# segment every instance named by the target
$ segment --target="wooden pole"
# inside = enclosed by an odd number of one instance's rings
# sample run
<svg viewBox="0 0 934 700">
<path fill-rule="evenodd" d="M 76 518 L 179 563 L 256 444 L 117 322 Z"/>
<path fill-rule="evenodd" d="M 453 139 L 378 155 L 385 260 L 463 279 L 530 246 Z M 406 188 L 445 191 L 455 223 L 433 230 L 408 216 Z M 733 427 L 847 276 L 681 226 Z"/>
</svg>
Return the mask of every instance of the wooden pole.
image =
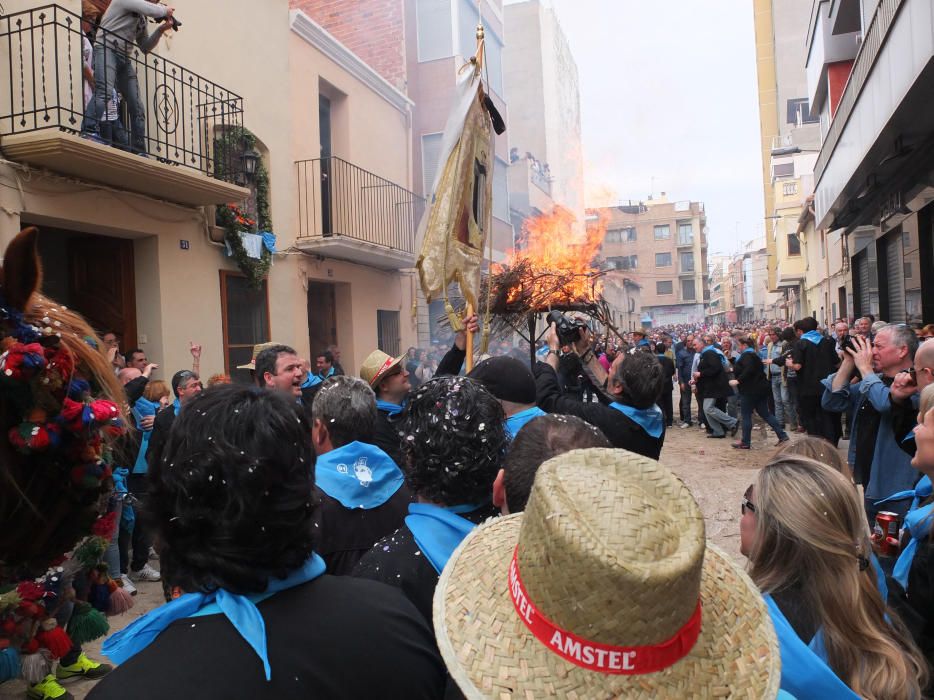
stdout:
<svg viewBox="0 0 934 700">
<path fill-rule="evenodd" d="M 465 372 L 469 373 L 473 367 L 474 334 L 465 329 L 466 335 L 466 340 L 465 351 L 466 355 L 465 364 Z M 474 313 L 472 305 L 468 303 L 466 307 L 466 318 L 470 318 Z"/>
</svg>

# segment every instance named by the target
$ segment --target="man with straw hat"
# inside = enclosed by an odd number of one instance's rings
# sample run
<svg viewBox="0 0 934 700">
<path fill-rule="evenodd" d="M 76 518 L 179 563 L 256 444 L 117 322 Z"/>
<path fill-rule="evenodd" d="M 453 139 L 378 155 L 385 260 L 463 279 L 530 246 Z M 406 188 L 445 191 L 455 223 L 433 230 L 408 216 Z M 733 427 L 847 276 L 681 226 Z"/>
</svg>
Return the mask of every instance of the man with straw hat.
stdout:
<svg viewBox="0 0 934 700">
<path fill-rule="evenodd" d="M 470 533 L 449 559 L 435 591 L 433 617 L 438 644 L 451 676 L 467 698 L 593 697 L 660 698 L 712 697 L 725 698 L 776 698 L 780 681 L 779 649 L 767 610 L 756 586 L 724 552 L 706 542 L 703 515 L 687 487 L 661 464 L 624 450 L 591 449 L 572 451 L 548 461 L 539 469 L 525 513 L 496 519 Z"/>
</svg>

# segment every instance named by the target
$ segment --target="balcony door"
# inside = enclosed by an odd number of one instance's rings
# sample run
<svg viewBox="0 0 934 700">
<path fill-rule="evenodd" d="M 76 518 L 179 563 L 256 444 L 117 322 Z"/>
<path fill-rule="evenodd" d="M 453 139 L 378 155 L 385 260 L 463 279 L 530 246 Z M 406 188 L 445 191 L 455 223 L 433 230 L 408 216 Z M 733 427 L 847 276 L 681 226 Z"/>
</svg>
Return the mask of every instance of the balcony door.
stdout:
<svg viewBox="0 0 934 700">
<path fill-rule="evenodd" d="M 319 94 L 319 124 L 321 171 L 321 198 L 322 236 L 330 236 L 333 232 L 332 209 L 331 193 L 332 189 L 332 171 L 330 159 L 332 155 L 332 137 L 331 100 L 324 95 Z"/>
<path fill-rule="evenodd" d="M 137 346 L 137 326 L 133 240 L 96 235 L 44 226 L 40 226 L 39 251 L 43 266 L 43 293 L 80 313 L 98 333 L 113 331 L 120 341 L 120 348 L 124 351 Z"/>
</svg>

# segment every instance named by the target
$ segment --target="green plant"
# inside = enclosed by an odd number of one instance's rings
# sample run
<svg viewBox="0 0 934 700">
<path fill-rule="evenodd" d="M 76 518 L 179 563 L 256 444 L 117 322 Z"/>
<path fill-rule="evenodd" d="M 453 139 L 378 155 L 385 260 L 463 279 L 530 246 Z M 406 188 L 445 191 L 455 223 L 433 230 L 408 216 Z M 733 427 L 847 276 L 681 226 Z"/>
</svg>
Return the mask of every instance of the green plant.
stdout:
<svg viewBox="0 0 934 700">
<path fill-rule="evenodd" d="M 254 176 L 255 212 L 244 213 L 236 203 L 217 206 L 217 224 L 224 229 L 226 241 L 238 266 L 247 277 L 252 287 L 259 288 L 267 277 L 272 261 L 272 255 L 263 245 L 260 260 L 248 256 L 240 234 L 272 231 L 269 198 L 269 174 L 261 158 L 257 163 Z M 247 150 L 255 148 L 256 138 L 249 130 L 240 127 L 223 130 L 214 140 L 215 154 L 220 154 L 215 159 L 215 177 L 223 179 L 230 174 L 229 166 L 240 159 L 232 154 L 241 154 Z"/>
</svg>

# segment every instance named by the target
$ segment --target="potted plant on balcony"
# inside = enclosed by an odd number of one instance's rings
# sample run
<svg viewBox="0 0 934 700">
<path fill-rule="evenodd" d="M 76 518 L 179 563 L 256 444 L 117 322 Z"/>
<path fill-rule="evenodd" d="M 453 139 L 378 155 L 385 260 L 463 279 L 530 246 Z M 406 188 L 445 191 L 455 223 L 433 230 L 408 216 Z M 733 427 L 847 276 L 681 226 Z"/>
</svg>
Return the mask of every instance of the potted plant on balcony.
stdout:
<svg viewBox="0 0 934 700">
<path fill-rule="evenodd" d="M 259 288 L 268 274 L 274 250 L 275 237 L 272 233 L 272 224 L 269 202 L 269 177 L 262 158 L 254 158 L 251 169 L 250 185 L 254 195 L 244 204 L 228 204 L 217 207 L 216 222 L 224 231 L 224 238 L 230 253 L 253 287 Z M 224 156 L 215 158 L 215 176 L 226 179 L 232 174 L 242 174 L 229 172 L 232 163 L 243 162 L 245 153 L 255 154 L 256 137 L 247 129 L 239 127 L 225 130 L 215 137 L 215 153 Z M 243 234 L 262 235 L 263 241 L 259 258 L 251 257 L 244 242 Z"/>
</svg>

